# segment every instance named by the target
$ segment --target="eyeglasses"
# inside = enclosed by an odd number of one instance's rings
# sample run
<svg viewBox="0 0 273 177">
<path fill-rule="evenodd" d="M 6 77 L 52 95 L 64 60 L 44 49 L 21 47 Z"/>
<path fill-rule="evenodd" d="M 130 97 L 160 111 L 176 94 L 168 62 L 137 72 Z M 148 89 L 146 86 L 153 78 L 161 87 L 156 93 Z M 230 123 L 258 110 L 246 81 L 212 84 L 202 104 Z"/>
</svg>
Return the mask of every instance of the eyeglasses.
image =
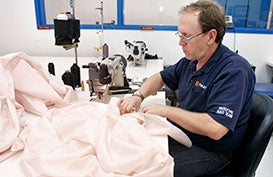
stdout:
<svg viewBox="0 0 273 177">
<path fill-rule="evenodd" d="M 191 40 L 204 33 L 205 32 L 201 32 L 197 34 L 187 37 L 179 32 L 178 30 L 175 34 L 177 36 L 185 42 L 189 42 Z"/>
</svg>

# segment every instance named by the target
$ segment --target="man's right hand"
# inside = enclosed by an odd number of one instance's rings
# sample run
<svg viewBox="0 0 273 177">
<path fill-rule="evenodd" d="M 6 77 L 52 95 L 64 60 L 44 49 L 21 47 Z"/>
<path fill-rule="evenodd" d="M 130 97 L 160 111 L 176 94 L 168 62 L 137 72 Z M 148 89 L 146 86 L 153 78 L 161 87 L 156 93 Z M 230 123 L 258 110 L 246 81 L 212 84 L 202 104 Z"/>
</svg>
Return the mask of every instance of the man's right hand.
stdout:
<svg viewBox="0 0 273 177">
<path fill-rule="evenodd" d="M 120 99 L 118 103 L 118 105 L 120 112 L 121 116 L 122 114 L 131 113 L 139 110 L 142 100 L 140 97 L 136 96 L 128 96 L 130 97 L 125 97 Z"/>
</svg>

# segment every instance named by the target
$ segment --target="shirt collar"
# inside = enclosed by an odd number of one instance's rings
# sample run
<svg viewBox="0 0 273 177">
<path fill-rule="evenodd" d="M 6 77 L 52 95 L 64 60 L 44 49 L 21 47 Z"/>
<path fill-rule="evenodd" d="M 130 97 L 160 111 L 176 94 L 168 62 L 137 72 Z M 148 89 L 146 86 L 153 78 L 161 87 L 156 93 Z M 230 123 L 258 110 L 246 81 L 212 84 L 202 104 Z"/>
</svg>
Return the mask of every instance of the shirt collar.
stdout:
<svg viewBox="0 0 273 177">
<path fill-rule="evenodd" d="M 221 44 L 220 43 L 216 50 L 213 54 L 209 59 L 207 62 L 198 72 L 207 73 L 212 69 L 221 57 L 221 55 L 222 55 L 225 50 L 226 52 L 225 46 Z M 191 62 L 190 67 L 192 70 L 196 70 L 195 69 L 197 62 L 196 60 Z"/>
</svg>

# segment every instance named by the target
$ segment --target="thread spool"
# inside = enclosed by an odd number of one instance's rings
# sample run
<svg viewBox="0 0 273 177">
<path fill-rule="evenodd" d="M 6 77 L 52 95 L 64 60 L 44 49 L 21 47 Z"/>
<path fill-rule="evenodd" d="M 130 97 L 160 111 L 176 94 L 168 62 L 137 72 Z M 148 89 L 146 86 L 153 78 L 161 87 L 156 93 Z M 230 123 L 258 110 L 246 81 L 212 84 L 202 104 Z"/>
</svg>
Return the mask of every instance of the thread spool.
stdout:
<svg viewBox="0 0 273 177">
<path fill-rule="evenodd" d="M 48 66 L 48 70 L 50 74 L 55 75 L 55 68 L 53 63 L 49 63 Z"/>
<path fill-rule="evenodd" d="M 84 81 L 81 81 L 81 91 L 85 91 Z"/>
<path fill-rule="evenodd" d="M 107 44 L 105 43 L 103 46 L 103 59 L 107 58 L 109 55 L 109 48 Z"/>
<path fill-rule="evenodd" d="M 75 87 L 81 87 L 81 82 L 80 71 L 80 67 L 75 63 L 71 66 L 70 70 L 74 77 Z"/>
<path fill-rule="evenodd" d="M 59 12 L 59 14 L 57 16 L 57 20 L 68 20 L 68 16 L 64 13 L 66 12 Z"/>
<path fill-rule="evenodd" d="M 75 82 L 73 74 L 68 70 L 67 69 L 63 75 L 62 74 L 62 79 L 65 85 L 69 85 L 70 86 L 75 90 Z"/>
</svg>

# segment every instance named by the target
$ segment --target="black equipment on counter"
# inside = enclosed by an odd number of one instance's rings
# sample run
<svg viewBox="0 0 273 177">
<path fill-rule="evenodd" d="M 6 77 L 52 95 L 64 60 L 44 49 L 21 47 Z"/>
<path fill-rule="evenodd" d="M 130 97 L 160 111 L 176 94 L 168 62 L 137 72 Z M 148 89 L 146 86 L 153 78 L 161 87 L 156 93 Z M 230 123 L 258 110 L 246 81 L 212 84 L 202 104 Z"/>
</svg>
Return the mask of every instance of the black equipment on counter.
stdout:
<svg viewBox="0 0 273 177">
<path fill-rule="evenodd" d="M 69 85 L 70 86 L 75 90 L 75 84 L 74 75 L 68 70 L 67 69 L 63 75 L 62 74 L 62 79 L 65 85 Z"/>
<path fill-rule="evenodd" d="M 48 64 L 48 70 L 50 74 L 55 75 L 55 68 L 53 63 L 52 62 Z"/>
<path fill-rule="evenodd" d="M 62 20 L 54 19 L 54 23 L 55 41 L 55 45 L 69 45 L 77 43 L 79 43 L 80 31 L 80 20 L 69 19 L 67 20 Z"/>
<path fill-rule="evenodd" d="M 112 78 L 111 75 L 108 70 L 108 66 L 105 64 L 100 64 L 99 67 L 100 67 L 99 74 L 99 82 L 102 84 L 110 84 L 112 82 Z"/>
<path fill-rule="evenodd" d="M 75 87 L 81 87 L 81 80 L 80 71 L 80 67 L 75 63 L 71 66 L 70 70 L 74 77 Z"/>
</svg>

